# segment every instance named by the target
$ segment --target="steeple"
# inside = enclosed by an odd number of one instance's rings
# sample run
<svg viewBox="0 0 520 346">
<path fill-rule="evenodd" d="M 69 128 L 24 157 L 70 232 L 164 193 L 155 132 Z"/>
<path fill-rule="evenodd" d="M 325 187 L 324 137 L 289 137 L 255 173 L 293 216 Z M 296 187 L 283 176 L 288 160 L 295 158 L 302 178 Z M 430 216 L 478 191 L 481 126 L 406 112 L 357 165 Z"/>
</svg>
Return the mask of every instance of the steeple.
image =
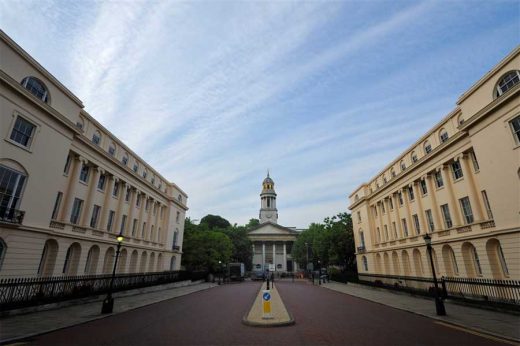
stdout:
<svg viewBox="0 0 520 346">
<path fill-rule="evenodd" d="M 261 207 L 259 215 L 260 223 L 270 222 L 277 223 L 278 213 L 276 206 L 276 193 L 274 189 L 274 181 L 270 178 L 269 169 L 267 172 L 267 177 L 263 180 L 262 187 L 262 191 L 260 195 L 261 199 Z"/>
</svg>

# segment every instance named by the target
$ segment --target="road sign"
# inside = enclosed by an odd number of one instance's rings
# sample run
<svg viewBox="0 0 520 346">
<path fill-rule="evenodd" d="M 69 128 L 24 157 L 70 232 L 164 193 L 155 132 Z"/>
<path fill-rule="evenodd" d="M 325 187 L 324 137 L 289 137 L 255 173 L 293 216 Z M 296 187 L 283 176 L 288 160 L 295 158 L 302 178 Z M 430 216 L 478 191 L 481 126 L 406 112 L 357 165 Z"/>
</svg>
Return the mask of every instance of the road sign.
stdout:
<svg viewBox="0 0 520 346">
<path fill-rule="evenodd" d="M 262 296 L 263 315 L 263 319 L 268 319 L 272 318 L 271 309 L 271 294 L 269 290 L 264 290 Z"/>
</svg>

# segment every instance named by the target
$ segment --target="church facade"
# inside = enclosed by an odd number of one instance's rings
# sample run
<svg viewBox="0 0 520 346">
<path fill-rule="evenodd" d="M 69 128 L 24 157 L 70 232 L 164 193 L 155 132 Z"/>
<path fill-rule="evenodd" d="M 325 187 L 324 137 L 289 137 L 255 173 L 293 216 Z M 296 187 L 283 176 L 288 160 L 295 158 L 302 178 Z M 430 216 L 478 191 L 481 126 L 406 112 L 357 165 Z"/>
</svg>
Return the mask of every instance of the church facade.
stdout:
<svg viewBox="0 0 520 346">
<path fill-rule="evenodd" d="M 259 216 L 260 224 L 249 231 L 248 236 L 252 243 L 252 266 L 253 270 L 269 270 L 283 273 L 298 271 L 298 265 L 291 255 L 293 245 L 299 233 L 296 229 L 282 226 L 278 224 L 278 211 L 276 207 L 276 193 L 274 189 L 274 182 L 270 177 L 268 173 L 262 184 L 262 190 L 260 195 L 261 201 L 261 206 Z"/>
</svg>

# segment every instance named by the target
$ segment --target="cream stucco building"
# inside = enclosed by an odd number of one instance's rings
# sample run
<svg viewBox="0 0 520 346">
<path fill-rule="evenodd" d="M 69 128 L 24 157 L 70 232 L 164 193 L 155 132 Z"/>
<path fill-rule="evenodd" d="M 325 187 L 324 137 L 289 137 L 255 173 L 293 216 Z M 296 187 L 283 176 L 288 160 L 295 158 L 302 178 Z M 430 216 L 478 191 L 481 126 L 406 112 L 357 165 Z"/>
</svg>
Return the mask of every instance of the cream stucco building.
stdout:
<svg viewBox="0 0 520 346">
<path fill-rule="evenodd" d="M 100 274 L 111 272 L 114 260 L 116 237 L 121 231 L 125 238 L 118 266 L 118 272 L 141 272 L 180 269 L 183 233 L 187 196 L 177 185 L 168 181 L 133 152 L 83 109 L 82 102 L 2 31 L 0 31 L 0 113 L 0 277 Z"/>
<path fill-rule="evenodd" d="M 248 236 L 252 243 L 253 263 L 252 270 L 266 270 L 271 269 L 281 273 L 297 271 L 298 265 L 293 259 L 291 255 L 293 245 L 299 233 L 296 229 L 282 226 L 278 224 L 278 211 L 276 207 L 276 193 L 274 187 L 274 182 L 270 177 L 268 173 L 262 184 L 261 201 L 261 206 L 259 216 L 260 220 L 260 224 L 249 231 Z"/>
<path fill-rule="evenodd" d="M 431 233 L 435 266 L 441 275 L 453 277 L 476 277 L 502 279 L 520 279 L 520 48 L 518 47 L 459 97 L 455 108 L 434 127 L 420 138 L 407 150 L 381 170 L 377 175 L 359 187 L 349 196 L 354 228 L 359 273 L 413 276 L 431 276 L 423 235 Z"/>
</svg>

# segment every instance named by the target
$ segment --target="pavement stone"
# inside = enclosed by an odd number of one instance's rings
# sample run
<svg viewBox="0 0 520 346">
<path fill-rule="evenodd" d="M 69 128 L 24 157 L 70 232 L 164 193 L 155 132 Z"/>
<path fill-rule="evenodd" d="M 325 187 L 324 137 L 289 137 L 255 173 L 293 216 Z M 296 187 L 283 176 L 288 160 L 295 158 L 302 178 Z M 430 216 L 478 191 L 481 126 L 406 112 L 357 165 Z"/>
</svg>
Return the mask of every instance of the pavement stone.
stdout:
<svg viewBox="0 0 520 346">
<path fill-rule="evenodd" d="M 447 323 L 471 329 L 498 337 L 518 341 L 520 341 L 520 316 L 511 314 L 461 305 L 446 300 L 445 304 L 447 316 L 437 316 L 435 310 L 434 302 L 430 299 L 391 291 L 353 283 L 346 284 L 335 282 L 321 284 L 322 287 L 361 298 L 399 309 L 404 310 Z"/>
<path fill-rule="evenodd" d="M 165 284 L 165 289 L 159 290 L 159 286 L 154 286 L 147 292 L 141 291 L 137 294 L 129 296 L 127 292 L 119 292 L 114 294 L 114 312 L 111 314 L 101 314 L 101 309 L 102 303 L 97 301 L 79 305 L 70 306 L 52 310 L 40 311 L 19 315 L 9 316 L 0 318 L 0 343 L 4 344 L 28 337 L 45 333 L 67 327 L 102 318 L 166 300 L 182 296 L 217 286 L 215 283 L 197 283 L 193 285 L 172 288 Z"/>
</svg>

